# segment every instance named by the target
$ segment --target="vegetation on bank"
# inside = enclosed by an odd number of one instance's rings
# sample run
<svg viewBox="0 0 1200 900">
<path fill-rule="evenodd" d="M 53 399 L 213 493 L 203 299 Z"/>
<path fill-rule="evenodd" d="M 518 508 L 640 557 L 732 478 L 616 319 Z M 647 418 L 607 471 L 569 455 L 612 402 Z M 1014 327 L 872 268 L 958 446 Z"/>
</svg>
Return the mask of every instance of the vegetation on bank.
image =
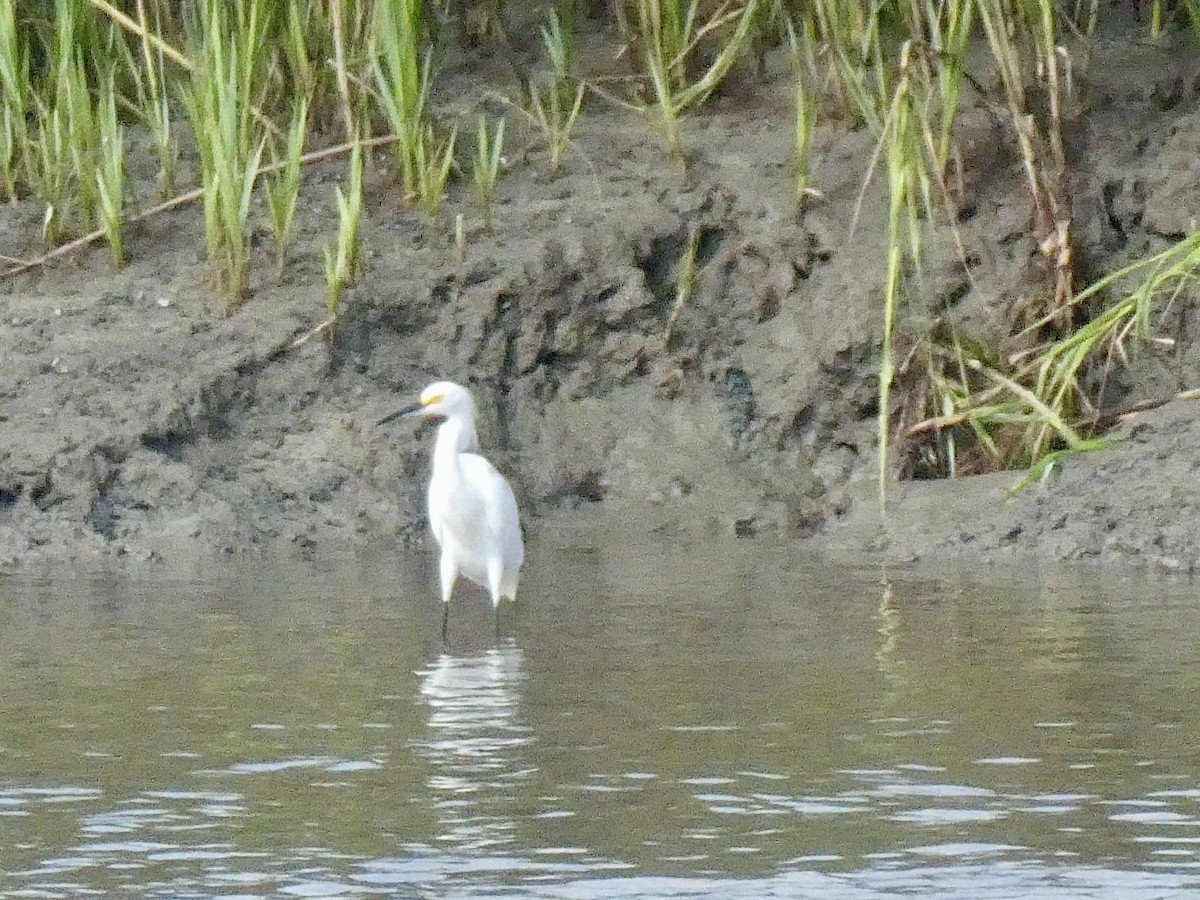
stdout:
<svg viewBox="0 0 1200 900">
<path fill-rule="evenodd" d="M 662 135 L 665 154 L 686 172 L 691 153 L 679 123 L 703 109 L 732 70 L 763 66 L 767 53 L 786 54 L 794 80 L 794 202 L 801 215 L 821 180 L 809 167 L 814 122 L 833 113 L 867 126 L 878 141 L 868 176 L 886 183 L 890 200 L 879 378 L 880 486 L 897 458 L 917 460 L 924 474 L 955 475 L 967 446 L 997 467 L 1038 465 L 1099 444 L 1093 435 L 1106 421 L 1082 386 L 1082 373 L 1120 358 L 1130 342 L 1146 336 L 1158 309 L 1189 288 L 1200 265 L 1200 234 L 1085 287 L 1077 285 L 1063 123 L 1073 107 L 1076 54 L 1088 46 L 1103 13 L 1097 0 L 663 0 L 561 0 L 538 7 L 488 0 L 465 4 L 410 0 L 0 0 L 0 196 L 40 204 L 45 257 L 11 262 L 10 275 L 91 241 L 106 240 L 116 266 L 126 258 L 126 226 L 163 210 L 200 200 L 214 288 L 227 312 L 243 303 L 252 264 L 248 219 L 257 194 L 268 214 L 279 272 L 286 264 L 304 164 L 340 155 L 347 160 L 346 190 L 336 188 L 337 234 L 324 249 L 328 306 L 336 319 L 343 289 L 358 273 L 364 158 L 391 167 L 400 195 L 438 228 L 449 228 L 441 205 L 450 179 L 467 179 L 487 228 L 502 167 L 506 121 L 472 110 L 461 120 L 432 104 L 433 89 L 447 59 L 486 52 L 513 64 L 505 108 L 537 127 L 552 176 L 572 151 L 574 126 L 593 104 L 614 103 L 639 110 Z M 1003 123 L 1021 164 L 1032 210 L 1030 242 L 1043 259 L 1042 283 L 1014 313 L 1009 336 L 993 347 L 962 333 L 920 303 L 923 248 L 932 221 L 953 227 L 965 198 L 954 124 L 966 90 L 980 97 Z M 584 26 L 609 33 L 614 53 L 632 60 L 629 77 L 601 77 L 580 67 L 575 40 Z M 1166 27 L 1189 28 L 1200 37 L 1200 0 L 1143 2 L 1147 37 Z M 134 133 L 154 150 L 156 196 L 134 196 L 126 158 Z M 696 277 L 694 245 L 681 263 L 676 303 L 664 328 L 664 348 Z M 508 28 L 539 19 L 537 56 L 515 51 Z M 199 184 L 179 194 L 178 161 L 185 141 L 199 161 Z M 460 213 L 453 232 L 460 252 L 465 239 Z"/>
</svg>

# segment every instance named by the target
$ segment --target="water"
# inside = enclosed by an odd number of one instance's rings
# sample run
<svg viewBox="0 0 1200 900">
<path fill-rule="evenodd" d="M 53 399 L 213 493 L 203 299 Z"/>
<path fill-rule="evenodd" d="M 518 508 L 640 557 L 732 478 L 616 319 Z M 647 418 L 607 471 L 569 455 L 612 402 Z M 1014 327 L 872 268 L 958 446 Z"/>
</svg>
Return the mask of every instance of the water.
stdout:
<svg viewBox="0 0 1200 900">
<path fill-rule="evenodd" d="M 435 591 L 424 555 L 367 563 L 272 568 L 245 565 L 193 578 L 68 577 L 0 580 L 0 897 L 756 897 L 1151 898 L 1196 896 L 1200 889 L 1200 609 L 1192 582 L 1123 580 L 1101 571 L 944 574 L 938 577 L 839 569 L 781 543 L 728 541 L 705 547 L 627 546 L 612 538 L 561 538 L 532 546 L 521 605 L 497 639 L 481 595 L 459 595 L 444 648 Z"/>
</svg>

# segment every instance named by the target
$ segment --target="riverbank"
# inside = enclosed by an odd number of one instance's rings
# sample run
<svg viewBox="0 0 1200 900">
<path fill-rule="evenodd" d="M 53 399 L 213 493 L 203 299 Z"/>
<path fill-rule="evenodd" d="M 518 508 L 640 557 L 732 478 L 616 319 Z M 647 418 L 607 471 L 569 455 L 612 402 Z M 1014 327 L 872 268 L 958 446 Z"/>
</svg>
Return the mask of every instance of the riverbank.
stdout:
<svg viewBox="0 0 1200 900">
<path fill-rule="evenodd" d="M 365 276 L 347 293 L 338 329 L 314 334 L 326 317 L 322 248 L 332 237 L 340 160 L 306 168 L 295 246 L 281 281 L 274 278 L 264 237 L 246 303 L 226 318 L 214 302 L 201 255 L 203 221 L 198 206 L 167 211 L 130 229 L 128 266 L 115 272 L 100 245 L 0 284 L 0 417 L 0 569 L 121 557 L 152 562 L 263 552 L 317 557 L 424 539 L 423 490 L 428 439 L 401 425 L 379 430 L 373 422 L 436 377 L 471 385 L 484 412 L 484 445 L 516 485 L 530 529 L 555 528 L 585 504 L 628 523 L 629 533 L 787 533 L 896 559 L 1031 551 L 1069 559 L 1098 557 L 1188 572 L 1200 557 L 1200 496 L 1192 486 L 1200 458 L 1197 406 L 1184 401 L 1124 421 L 1118 447 L 1068 460 L 1058 477 L 1005 501 L 1017 473 L 893 484 L 887 530 L 881 533 L 875 487 L 878 355 L 887 213 L 885 186 L 862 187 L 876 146 L 869 132 L 837 122 L 821 124 L 814 138 L 812 183 L 821 195 L 800 214 L 793 198 L 791 97 L 784 58 L 770 56 L 767 82 L 735 77 L 711 106 L 684 124 L 695 157 L 686 177 L 677 172 L 645 117 L 590 100 L 560 174 L 551 178 L 533 127 L 510 115 L 509 151 L 490 232 L 471 205 L 469 184 L 452 184 L 439 229 L 401 201 L 381 155 L 366 177 Z M 1073 226 L 1080 269 L 1095 275 L 1147 254 L 1193 229 L 1200 210 L 1200 68 L 1190 47 L 1124 43 L 1096 48 L 1097 64 L 1076 74 L 1084 109 L 1072 133 Z M 970 201 L 957 225 L 969 266 L 965 270 L 947 228 L 933 225 L 925 251 L 924 309 L 987 336 L 1030 288 L 1037 254 L 1020 163 L 982 101 L 966 97 L 958 128 Z M 1172 344 L 1144 344 L 1111 373 L 1105 400 L 1117 405 L 1200 385 L 1191 298 L 1183 296 L 1161 329 Z M 35 256 L 42 211 L 30 202 L 0 209 L 0 251 L 19 259 Z M 444 77 L 447 93 L 497 105 L 494 89 L 465 67 Z M 698 235 L 696 289 L 680 308 L 673 285 L 691 235 Z M 449 221 L 464 214 L 465 254 L 460 260 Z"/>
</svg>

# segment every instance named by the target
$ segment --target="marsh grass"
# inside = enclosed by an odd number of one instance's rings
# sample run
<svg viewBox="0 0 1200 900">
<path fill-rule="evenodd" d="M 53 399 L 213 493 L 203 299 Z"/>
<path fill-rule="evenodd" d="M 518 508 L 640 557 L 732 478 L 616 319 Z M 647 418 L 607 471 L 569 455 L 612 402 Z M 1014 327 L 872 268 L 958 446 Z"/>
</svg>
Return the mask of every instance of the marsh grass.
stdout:
<svg viewBox="0 0 1200 900">
<path fill-rule="evenodd" d="M 354 141 L 349 163 L 348 192 L 343 192 L 340 186 L 336 188 L 336 199 L 338 212 L 338 231 L 335 244 L 325 246 L 324 263 L 327 307 L 331 318 L 339 318 L 342 302 L 342 294 L 346 286 L 353 283 L 357 275 L 360 263 L 360 234 L 363 195 L 363 155 L 361 142 Z"/>
<path fill-rule="evenodd" d="M 564 27 L 556 9 L 551 12 L 549 23 L 541 28 L 541 39 L 550 69 L 549 80 L 543 85 L 531 80 L 528 86 L 531 117 L 538 125 L 546 141 L 549 172 L 552 176 L 558 173 L 565 150 L 570 145 L 572 133 L 582 110 L 585 94 L 585 85 L 574 77 L 575 37 L 573 31 Z"/>
<path fill-rule="evenodd" d="M 1099 411 L 1091 408 L 1087 395 L 1081 388 L 1081 376 L 1086 365 L 1099 357 L 1104 373 L 1126 359 L 1132 345 L 1145 342 L 1152 334 L 1153 326 L 1190 292 L 1200 286 L 1200 231 L 1155 255 L 1135 262 L 1094 282 L 1071 299 L 1075 307 L 1102 297 L 1134 278 L 1138 279 L 1132 289 L 1119 294 L 1083 325 L 1063 337 L 1048 344 L 1033 357 L 1028 369 L 1037 374 L 1031 381 L 1031 391 L 1059 418 L 1070 418 L 1082 410 L 1084 419 L 1094 422 L 1100 418 Z M 1030 457 L 1035 459 L 1052 446 L 1054 437 L 1063 437 L 1053 420 L 1044 416 L 1029 433 Z M 1034 327 L 1047 324 L 1052 313 Z"/>
<path fill-rule="evenodd" d="M 77 209 L 79 230 L 84 230 L 94 221 L 98 201 L 95 174 L 99 160 L 100 134 L 96 113 L 89 91 L 89 86 L 82 59 L 72 52 L 60 70 L 58 78 L 58 94 L 56 107 L 65 111 L 63 118 L 75 192 L 74 198 Z"/>
<path fill-rule="evenodd" d="M 426 107 L 432 78 L 432 55 L 422 51 L 420 37 L 423 4 L 418 0 L 381 0 L 376 6 L 371 42 L 372 67 L 378 104 L 390 129 L 398 137 L 393 150 L 398 173 L 406 198 L 422 197 L 422 181 L 428 183 L 428 173 L 423 171 L 430 155 L 427 137 Z"/>
<path fill-rule="evenodd" d="M 1084 384 L 1086 374 L 1099 375 L 1098 396 L 1103 396 L 1108 373 L 1154 339 L 1154 330 L 1200 283 L 1200 236 L 1199 232 L 1158 253 L 1103 276 L 1079 292 L 1070 301 L 1072 307 L 1099 306 L 1082 326 L 1007 361 L 973 347 L 959 358 L 960 375 L 953 389 L 954 400 L 940 415 L 912 424 L 909 434 L 947 434 L 965 426 L 973 432 L 977 444 L 987 450 L 999 468 L 1030 467 L 1030 473 L 1016 484 L 1016 489 L 1027 486 L 1068 455 L 1108 446 L 1112 443 L 1096 433 L 1128 413 L 1152 408 L 1179 398 L 1195 399 L 1196 390 L 1140 401 L 1127 408 L 1108 410 L 1097 408 Z M 1052 311 L 1030 325 L 1024 336 L 1032 336 L 1051 326 L 1059 311 Z M 1011 438 L 1001 446 L 991 438 L 1002 428 Z"/>
<path fill-rule="evenodd" d="M 933 330 L 939 316 L 924 303 L 923 249 L 930 224 L 940 220 L 950 233 L 969 279 L 967 256 L 955 224 L 958 205 L 954 130 L 972 30 L 978 20 L 1002 87 L 1004 109 L 1029 187 L 1034 211 L 1036 249 L 1048 260 L 1045 290 L 1033 292 L 1023 314 L 1025 321 L 1048 318 L 1059 331 L 1067 327 L 1074 287 L 1069 206 L 1063 196 L 1064 153 L 1060 126 L 1071 91 L 1070 57 L 1059 44 L 1051 0 L 951 0 L 935 4 L 861 5 L 838 0 L 813 0 L 809 25 L 828 66 L 831 94 L 878 136 L 875 159 L 870 163 L 863 190 L 879 163 L 885 169 L 889 194 L 888 229 L 879 370 L 878 475 L 881 508 L 886 509 L 886 492 L 891 470 L 892 423 L 906 424 L 916 417 L 914 399 L 920 399 L 926 421 L 950 419 L 970 426 L 976 445 L 985 447 L 997 465 L 1025 455 L 990 437 L 995 429 L 1012 429 L 1014 411 L 1029 399 L 1009 395 L 1001 409 L 990 403 L 989 391 L 1011 394 L 1015 374 L 963 354 L 960 346 L 940 344 Z M 893 340 L 900 321 L 924 333 L 903 363 L 905 395 L 895 402 L 892 393 L 897 371 Z M 959 436 L 937 432 L 935 451 L 945 472 L 958 470 Z M 1046 419 L 1046 408 L 1029 408 L 1021 415 L 1049 423 L 1058 440 L 1080 447 L 1065 418 Z M 1045 98 L 1045 112 L 1035 116 L 1028 107 L 1031 93 Z M 804 146 L 803 109 L 797 109 L 797 147 Z M 978 400 L 977 415 L 956 416 Z"/>
<path fill-rule="evenodd" d="M 1036 237 L 1040 251 L 1052 263 L 1051 290 L 1045 294 L 1043 302 L 1028 311 L 1031 319 L 1049 313 L 1056 328 L 1070 325 L 1061 313 L 1069 306 L 1074 291 L 1069 208 L 1062 179 L 1066 164 L 1061 132 L 1064 87 L 1070 92 L 1069 68 L 1063 73 L 1052 0 L 1012 0 L 1011 8 L 1005 0 L 977 0 L 978 13 L 1004 92 L 1009 119 L 1016 140 L 1034 212 Z M 1037 81 L 1045 95 L 1048 108 L 1044 116 L 1036 116 L 1028 107 L 1032 79 Z"/>
<path fill-rule="evenodd" d="M 701 18 L 701 0 L 638 0 L 639 35 L 645 49 L 645 62 L 655 98 L 660 127 L 671 154 L 682 168 L 686 168 L 688 157 L 680 131 L 680 119 L 688 110 L 701 104 L 712 94 L 742 57 L 748 47 L 760 0 L 747 0 L 739 8 L 726 1 L 706 19 Z M 693 72 L 700 47 L 708 39 L 719 41 L 719 48 L 709 64 L 698 72 Z"/>
<path fill-rule="evenodd" d="M 276 249 L 276 279 L 282 279 L 287 257 L 287 251 L 292 235 L 295 213 L 300 191 L 302 160 L 308 129 L 309 106 L 307 97 L 301 96 L 296 100 L 282 156 L 278 155 L 278 141 L 272 142 L 276 171 L 264 178 L 264 191 Z"/>
<path fill-rule="evenodd" d="M 802 26 L 804 30 L 803 37 L 798 36 L 795 24 L 791 19 L 787 19 L 786 26 L 794 80 L 793 102 L 794 118 L 794 190 L 797 201 L 802 204 L 810 191 L 811 147 L 819 99 L 817 83 L 819 77 L 814 52 L 814 42 L 811 20 L 806 19 Z"/>
<path fill-rule="evenodd" d="M 431 222 L 437 217 L 455 161 L 454 155 L 457 137 L 457 127 L 444 138 L 439 138 L 432 124 L 426 124 L 415 146 L 416 154 L 416 198 L 428 215 Z"/>
<path fill-rule="evenodd" d="M 118 119 L 115 74 L 111 72 L 104 82 L 100 99 L 99 124 L 100 143 L 99 154 L 99 163 L 96 172 L 98 222 L 106 235 L 114 263 L 118 267 L 124 264 L 125 258 L 123 237 L 125 180 L 125 153 L 124 130 Z"/>
<path fill-rule="evenodd" d="M 138 43 L 140 52 L 140 64 L 130 67 L 136 93 L 136 103 L 141 119 L 151 134 L 159 167 L 158 182 L 158 193 L 160 197 L 170 196 L 176 189 L 178 147 L 172 124 L 172 117 L 164 68 L 165 57 L 161 40 L 152 42 L 152 35 L 162 30 L 159 6 L 155 5 L 156 22 L 153 30 L 147 14 L 145 0 L 137 0 Z"/>
<path fill-rule="evenodd" d="M 28 132 L 30 81 L 28 50 L 18 34 L 15 2 L 0 2 L 0 186 L 3 190 L 5 199 L 12 199 L 17 196 L 21 173 L 31 163 L 33 155 Z"/>
<path fill-rule="evenodd" d="M 879 381 L 880 491 L 885 492 L 893 432 L 930 437 L 938 469 L 953 475 L 970 453 L 983 452 L 998 466 L 1022 464 L 1087 447 L 1106 417 L 1081 386 L 1126 359 L 1150 334 L 1150 323 L 1193 287 L 1200 255 L 1188 241 L 1080 290 L 1076 282 L 1063 124 L 1073 113 L 1073 34 L 1092 35 L 1102 10 L 1096 0 L 906 0 L 896 3 L 829 0 L 627 0 L 609 4 L 604 13 L 640 70 L 619 100 L 650 114 L 681 167 L 690 160 L 680 123 L 701 110 L 734 69 L 756 54 L 762 74 L 770 48 L 784 41 L 793 72 L 793 189 L 798 200 L 813 196 L 812 129 L 826 113 L 866 125 L 878 142 L 865 177 L 886 185 L 888 243 L 882 284 Z M 388 145 L 404 199 L 439 220 L 452 176 L 460 125 L 479 106 L 432 94 L 439 68 L 478 38 L 510 54 L 507 25 L 521 10 L 497 0 L 460 7 L 420 0 L 198 0 L 194 3 L 92 0 L 27 3 L 0 0 L 0 198 L 32 197 L 44 211 L 44 239 L 57 247 L 71 233 L 93 228 L 121 259 L 127 223 L 202 197 L 206 251 L 227 310 L 244 298 L 251 265 L 248 218 L 258 183 L 275 238 L 274 266 L 285 266 L 304 166 L 332 148 L 304 152 L 342 130 L 353 145 L 349 180 L 338 193 L 338 238 L 326 255 L 331 311 L 355 271 L 365 148 Z M 1043 279 L 1012 316 L 1010 338 L 1027 352 L 1009 356 L 954 332 L 924 300 L 924 258 L 931 227 L 947 227 L 965 260 L 954 224 L 962 182 L 955 135 L 960 98 L 968 81 L 1004 124 L 1028 188 L 1032 217 L 1030 249 L 1043 257 Z M 584 106 L 585 88 L 598 88 L 577 52 L 577 5 L 562 2 L 538 14 L 543 68 L 517 108 L 544 136 L 550 172 L 559 172 Z M 124 121 L 144 123 L 158 164 L 159 192 L 172 198 L 136 213 L 126 205 Z M 474 199 L 489 226 L 505 140 L 503 120 L 491 127 L 481 119 L 470 164 Z M 1152 6 L 1151 30 L 1188 27 L 1200 38 L 1200 0 Z M 180 155 L 199 158 L 200 188 L 174 196 Z M 690 290 L 685 256 L 666 342 Z M 1143 286 L 1119 293 L 1133 277 Z"/>
<path fill-rule="evenodd" d="M 697 265 L 700 242 L 700 232 L 698 228 L 691 228 L 682 256 L 679 262 L 676 280 L 674 301 L 663 330 L 662 347 L 664 352 L 669 350 L 681 315 L 691 298 L 696 285 L 698 270 Z"/>
<path fill-rule="evenodd" d="M 76 0 L 68 0 L 56 8 L 54 37 L 48 48 L 49 57 L 42 89 L 33 93 L 35 137 L 26 147 L 28 180 L 43 207 L 43 239 L 52 244 L 58 242 L 73 225 L 84 231 L 92 223 L 97 201 L 96 167 L 98 162 L 99 133 L 83 60 L 87 42 L 79 25 L 80 5 Z"/>
<path fill-rule="evenodd" d="M 571 143 L 571 136 L 583 106 L 585 91 L 583 84 L 578 85 L 569 106 L 563 105 L 560 92 L 552 86 L 544 91 L 535 84 L 530 84 L 531 113 L 546 139 L 548 167 L 551 175 L 556 175 L 559 171 L 564 153 Z"/>
<path fill-rule="evenodd" d="M 55 245 L 62 239 L 64 210 L 70 169 L 70 156 L 65 119 L 58 105 L 49 105 L 36 97 L 36 137 L 31 146 L 32 152 L 29 168 L 30 182 L 43 207 L 42 240 Z"/>
<path fill-rule="evenodd" d="M 266 140 L 253 118 L 255 88 L 260 73 L 257 64 L 261 43 L 259 0 L 250 0 L 237 29 L 233 26 L 223 0 L 205 0 L 196 27 L 201 48 L 189 88 L 183 94 L 199 150 L 207 254 L 228 311 L 243 301 L 248 283 L 250 255 L 248 221 L 253 192 Z"/>
<path fill-rule="evenodd" d="M 551 8 L 548 22 L 540 28 L 542 44 L 550 66 L 553 83 L 561 90 L 566 91 L 575 75 L 575 33 L 573 28 L 564 27 L 558 8 Z M 559 99 L 567 100 L 565 96 Z"/>
<path fill-rule="evenodd" d="M 887 260 L 883 302 L 883 319 L 879 369 L 878 432 L 878 481 L 881 512 L 885 511 L 890 470 L 889 448 L 892 423 L 891 391 L 895 372 L 893 341 L 897 313 L 905 296 L 906 261 L 918 266 L 920 261 L 920 221 L 915 209 L 915 193 L 924 173 L 920 165 L 920 149 L 914 145 L 907 46 L 899 65 L 899 75 L 881 140 L 886 156 L 889 192 Z"/>
<path fill-rule="evenodd" d="M 504 144 L 505 122 L 503 118 L 499 120 L 493 133 L 489 134 L 486 117 L 480 114 L 476 132 L 476 150 L 472 166 L 472 178 L 476 203 L 483 218 L 485 227 L 490 230 L 492 226 L 494 197 L 502 165 Z"/>
</svg>

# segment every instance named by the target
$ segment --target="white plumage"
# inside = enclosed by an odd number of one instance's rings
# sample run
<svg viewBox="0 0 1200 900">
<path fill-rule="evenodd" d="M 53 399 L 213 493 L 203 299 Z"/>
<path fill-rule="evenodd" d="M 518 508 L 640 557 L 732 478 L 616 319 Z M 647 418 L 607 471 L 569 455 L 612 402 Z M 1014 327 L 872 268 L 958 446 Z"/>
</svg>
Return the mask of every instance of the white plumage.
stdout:
<svg viewBox="0 0 1200 900">
<path fill-rule="evenodd" d="M 524 553 L 517 503 L 509 484 L 486 458 L 478 453 L 474 402 L 468 390 L 454 383 L 445 381 L 432 384 L 421 393 L 419 402 L 379 420 L 381 424 L 406 415 L 441 418 L 432 457 L 432 473 L 427 494 L 430 526 L 441 551 L 439 569 L 443 606 L 443 633 L 447 626 L 449 603 L 457 580 L 460 576 L 488 590 L 495 608 L 504 600 L 515 600 Z"/>
</svg>

